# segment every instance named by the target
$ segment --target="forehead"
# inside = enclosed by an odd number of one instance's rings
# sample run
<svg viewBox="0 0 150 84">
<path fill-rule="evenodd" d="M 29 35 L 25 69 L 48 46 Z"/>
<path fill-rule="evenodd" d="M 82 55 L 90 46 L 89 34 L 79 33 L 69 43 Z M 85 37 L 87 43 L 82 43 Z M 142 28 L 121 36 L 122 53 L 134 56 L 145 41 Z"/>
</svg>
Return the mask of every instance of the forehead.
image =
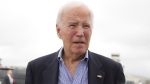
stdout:
<svg viewBox="0 0 150 84">
<path fill-rule="evenodd" d="M 70 20 L 72 19 L 76 20 L 74 19 L 84 19 L 82 18 L 87 19 L 91 19 L 91 15 L 89 9 L 87 7 L 83 6 L 78 6 L 80 7 L 76 7 L 68 8 L 64 9 L 62 15 L 62 19 L 66 19 L 69 18 Z"/>
</svg>

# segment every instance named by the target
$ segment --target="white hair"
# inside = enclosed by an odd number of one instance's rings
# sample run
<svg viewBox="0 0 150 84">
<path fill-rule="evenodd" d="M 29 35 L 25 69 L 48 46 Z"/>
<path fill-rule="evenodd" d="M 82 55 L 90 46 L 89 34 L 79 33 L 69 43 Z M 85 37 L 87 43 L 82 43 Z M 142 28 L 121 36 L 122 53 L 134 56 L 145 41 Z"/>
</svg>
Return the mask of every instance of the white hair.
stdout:
<svg viewBox="0 0 150 84">
<path fill-rule="evenodd" d="M 62 17 L 64 10 L 74 8 L 83 6 L 87 8 L 89 10 L 91 22 L 92 22 L 92 27 L 93 25 L 93 13 L 86 4 L 82 3 L 83 2 L 74 1 L 72 2 L 70 2 L 62 6 L 58 12 L 57 19 L 56 20 L 56 24 L 60 26 L 61 25 Z"/>
</svg>

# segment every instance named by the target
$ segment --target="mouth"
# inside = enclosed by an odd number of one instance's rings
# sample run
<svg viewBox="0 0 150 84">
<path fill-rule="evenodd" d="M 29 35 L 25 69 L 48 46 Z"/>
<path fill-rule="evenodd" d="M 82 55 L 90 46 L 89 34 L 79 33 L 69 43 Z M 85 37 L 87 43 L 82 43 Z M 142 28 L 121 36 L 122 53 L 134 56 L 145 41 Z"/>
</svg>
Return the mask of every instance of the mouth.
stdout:
<svg viewBox="0 0 150 84">
<path fill-rule="evenodd" d="M 85 44 L 85 42 L 72 42 L 75 44 Z"/>
</svg>

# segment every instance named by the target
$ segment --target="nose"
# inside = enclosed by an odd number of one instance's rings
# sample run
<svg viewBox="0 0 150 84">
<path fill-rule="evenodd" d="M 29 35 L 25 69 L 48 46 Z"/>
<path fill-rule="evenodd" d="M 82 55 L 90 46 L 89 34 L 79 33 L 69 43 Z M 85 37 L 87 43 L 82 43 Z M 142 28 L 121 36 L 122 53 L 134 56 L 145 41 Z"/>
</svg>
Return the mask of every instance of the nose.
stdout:
<svg viewBox="0 0 150 84">
<path fill-rule="evenodd" d="M 82 27 L 78 27 L 77 30 L 77 34 L 76 32 L 77 37 L 83 37 L 84 35 L 84 31 Z"/>
</svg>

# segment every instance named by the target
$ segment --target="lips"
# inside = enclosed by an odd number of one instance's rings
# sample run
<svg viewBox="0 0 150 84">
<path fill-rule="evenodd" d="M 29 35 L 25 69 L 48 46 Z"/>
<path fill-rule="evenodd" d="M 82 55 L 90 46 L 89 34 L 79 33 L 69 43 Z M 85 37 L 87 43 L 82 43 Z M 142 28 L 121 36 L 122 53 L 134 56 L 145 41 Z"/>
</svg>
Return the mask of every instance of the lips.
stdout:
<svg viewBox="0 0 150 84">
<path fill-rule="evenodd" d="M 74 42 L 72 43 L 79 44 L 84 44 L 86 42 Z"/>
</svg>

